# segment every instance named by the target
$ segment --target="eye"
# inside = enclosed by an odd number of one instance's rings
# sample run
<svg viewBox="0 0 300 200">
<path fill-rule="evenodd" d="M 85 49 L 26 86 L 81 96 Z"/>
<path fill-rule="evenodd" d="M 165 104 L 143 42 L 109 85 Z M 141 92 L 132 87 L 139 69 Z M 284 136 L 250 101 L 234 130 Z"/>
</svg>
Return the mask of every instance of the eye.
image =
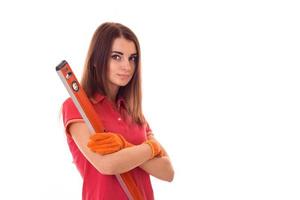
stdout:
<svg viewBox="0 0 300 200">
<path fill-rule="evenodd" d="M 138 57 L 137 55 L 132 55 L 134 56 L 130 56 L 129 59 L 131 61 L 135 62 L 136 64 Z"/>
<path fill-rule="evenodd" d="M 117 54 L 113 54 L 111 57 L 115 60 L 121 60 L 121 56 Z"/>
</svg>

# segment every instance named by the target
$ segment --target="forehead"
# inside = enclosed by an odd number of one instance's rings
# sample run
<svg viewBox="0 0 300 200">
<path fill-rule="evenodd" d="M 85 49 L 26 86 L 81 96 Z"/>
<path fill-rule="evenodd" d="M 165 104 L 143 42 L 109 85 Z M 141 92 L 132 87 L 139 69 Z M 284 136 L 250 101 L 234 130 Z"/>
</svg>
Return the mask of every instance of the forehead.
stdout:
<svg viewBox="0 0 300 200">
<path fill-rule="evenodd" d="M 122 37 L 118 37 L 120 38 L 116 38 L 113 42 L 112 47 L 112 51 L 117 51 L 129 54 L 134 54 L 138 53 L 136 51 L 135 43 L 132 41 L 126 39 Z"/>
</svg>

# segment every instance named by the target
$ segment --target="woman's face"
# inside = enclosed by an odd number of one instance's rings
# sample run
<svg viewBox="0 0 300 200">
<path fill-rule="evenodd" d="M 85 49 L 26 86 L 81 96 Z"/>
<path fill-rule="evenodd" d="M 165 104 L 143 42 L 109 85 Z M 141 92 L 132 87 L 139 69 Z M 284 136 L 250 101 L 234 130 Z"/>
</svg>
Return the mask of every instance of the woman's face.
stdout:
<svg viewBox="0 0 300 200">
<path fill-rule="evenodd" d="M 117 92 L 120 86 L 124 86 L 128 84 L 128 83 L 131 79 L 133 75 L 134 74 L 137 57 L 137 53 L 134 42 L 124 39 L 126 38 L 119 37 L 121 38 L 116 38 L 113 42 L 112 46 L 112 50 L 108 62 L 108 85 L 111 92 Z"/>
</svg>

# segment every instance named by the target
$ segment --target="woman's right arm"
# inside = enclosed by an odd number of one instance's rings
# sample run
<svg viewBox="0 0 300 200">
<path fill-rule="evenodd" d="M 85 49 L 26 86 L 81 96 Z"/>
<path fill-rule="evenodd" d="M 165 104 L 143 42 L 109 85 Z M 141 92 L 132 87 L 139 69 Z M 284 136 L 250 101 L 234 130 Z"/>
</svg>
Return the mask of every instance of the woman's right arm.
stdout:
<svg viewBox="0 0 300 200">
<path fill-rule="evenodd" d="M 88 129 L 84 122 L 74 122 L 69 125 L 69 131 L 76 144 L 80 150 L 86 158 L 100 173 L 108 175 L 120 174 L 128 171 L 134 168 L 139 166 L 145 162 L 151 159 L 152 155 L 152 151 L 150 145 L 146 144 L 137 145 L 132 147 L 126 148 L 114 153 L 105 155 L 101 155 L 97 153 L 92 152 L 87 146 L 90 136 L 89 130 Z"/>
</svg>

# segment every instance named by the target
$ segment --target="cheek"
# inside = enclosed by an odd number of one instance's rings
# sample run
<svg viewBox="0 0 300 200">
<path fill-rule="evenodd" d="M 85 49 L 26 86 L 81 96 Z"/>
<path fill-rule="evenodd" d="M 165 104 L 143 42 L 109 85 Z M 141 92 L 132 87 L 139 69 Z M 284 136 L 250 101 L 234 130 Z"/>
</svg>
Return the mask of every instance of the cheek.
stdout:
<svg viewBox="0 0 300 200">
<path fill-rule="evenodd" d="M 112 64 L 109 64 L 108 68 L 107 69 L 107 74 L 108 76 L 112 76 L 116 70 L 115 71 L 116 66 Z"/>
<path fill-rule="evenodd" d="M 111 71 L 108 67 L 107 72 L 107 74 L 106 74 L 109 79 L 111 78 Z"/>
<path fill-rule="evenodd" d="M 114 75 L 113 70 L 112 71 L 109 67 L 107 70 L 107 79 L 112 82 L 113 82 L 115 78 L 114 79 Z"/>
<path fill-rule="evenodd" d="M 134 64 L 132 67 L 132 74 L 134 74 L 136 70 L 136 66 Z"/>
</svg>

